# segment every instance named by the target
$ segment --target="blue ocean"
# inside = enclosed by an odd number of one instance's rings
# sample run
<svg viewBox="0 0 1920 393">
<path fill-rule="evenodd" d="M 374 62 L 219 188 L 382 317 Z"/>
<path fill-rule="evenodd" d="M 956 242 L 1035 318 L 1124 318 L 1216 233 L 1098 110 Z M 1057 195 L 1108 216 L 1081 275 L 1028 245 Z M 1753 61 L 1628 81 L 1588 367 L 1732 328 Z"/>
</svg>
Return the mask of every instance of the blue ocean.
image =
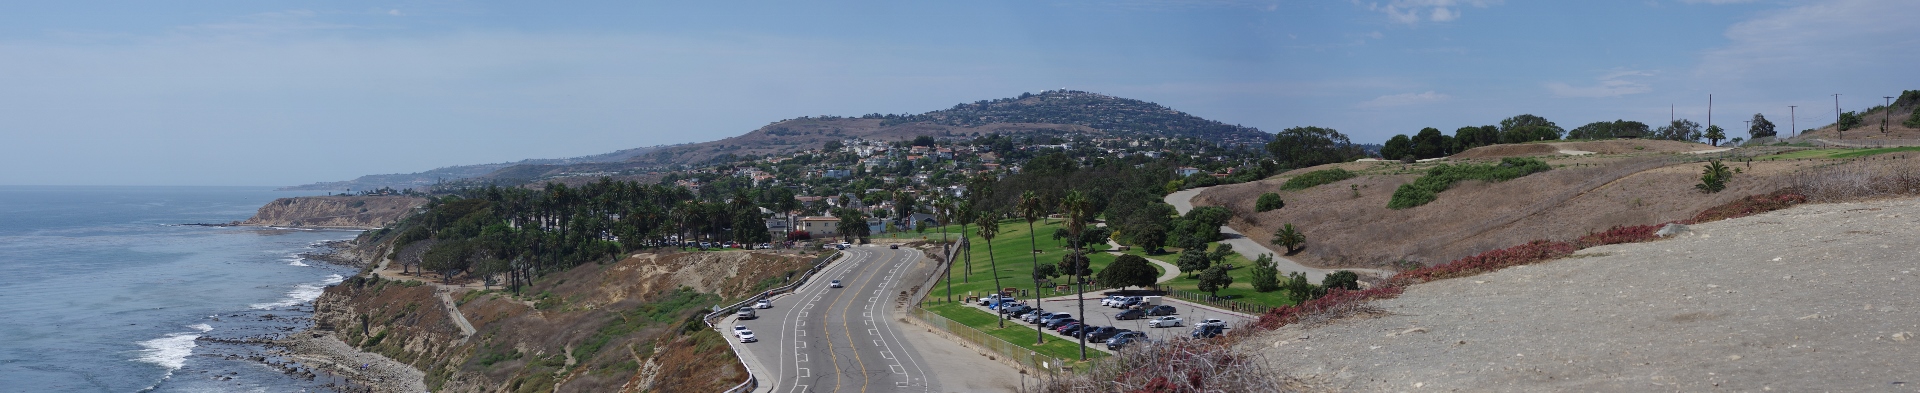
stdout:
<svg viewBox="0 0 1920 393">
<path fill-rule="evenodd" d="M 276 337 L 307 326 L 313 298 L 357 269 L 302 258 L 302 254 L 324 251 L 323 243 L 356 237 L 356 231 L 194 226 L 187 223 L 222 223 L 247 219 L 261 206 L 276 198 L 317 194 L 313 192 L 277 192 L 265 187 L 124 187 L 0 186 L 0 392 L 246 392 L 325 391 L 325 382 L 290 375 L 270 364 L 275 358 L 252 339 Z"/>
</svg>

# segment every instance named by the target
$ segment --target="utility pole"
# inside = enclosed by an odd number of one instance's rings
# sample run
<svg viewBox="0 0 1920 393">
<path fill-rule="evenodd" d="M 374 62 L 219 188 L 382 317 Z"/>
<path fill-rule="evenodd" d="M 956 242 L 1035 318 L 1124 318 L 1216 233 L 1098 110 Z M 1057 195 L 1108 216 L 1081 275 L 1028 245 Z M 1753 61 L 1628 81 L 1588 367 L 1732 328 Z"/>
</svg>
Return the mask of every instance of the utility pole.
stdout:
<svg viewBox="0 0 1920 393">
<path fill-rule="evenodd" d="M 1790 136 L 1797 136 L 1797 114 L 1796 110 L 1797 106 L 1790 105 Z"/>
<path fill-rule="evenodd" d="M 1835 125 L 1837 137 L 1839 139 L 1844 139 L 1843 131 L 1840 123 L 1841 117 L 1840 107 L 1838 101 L 1838 97 L 1842 94 L 1833 94 L 1835 100 L 1836 120 Z"/>
<path fill-rule="evenodd" d="M 1887 133 L 1886 122 L 1888 117 L 1890 117 L 1892 109 L 1890 105 L 1891 96 L 1885 96 L 1884 98 L 1886 102 L 1882 110 L 1882 120 L 1880 128 L 1884 135 Z"/>
<path fill-rule="evenodd" d="M 1712 127 L 1712 108 L 1713 98 L 1712 94 L 1709 94 L 1709 104 L 1707 118 L 1707 127 L 1710 128 Z"/>
</svg>

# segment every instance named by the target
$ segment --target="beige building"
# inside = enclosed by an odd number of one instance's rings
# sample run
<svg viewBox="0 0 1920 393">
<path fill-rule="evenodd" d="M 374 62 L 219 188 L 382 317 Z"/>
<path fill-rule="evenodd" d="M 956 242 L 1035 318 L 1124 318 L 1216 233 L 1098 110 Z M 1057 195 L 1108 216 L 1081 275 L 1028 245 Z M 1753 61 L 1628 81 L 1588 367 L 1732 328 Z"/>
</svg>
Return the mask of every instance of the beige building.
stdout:
<svg viewBox="0 0 1920 393">
<path fill-rule="evenodd" d="M 812 238 L 823 238 L 839 236 L 839 232 L 837 226 L 840 218 L 831 216 L 808 216 L 800 219 L 795 229 L 807 231 Z"/>
</svg>

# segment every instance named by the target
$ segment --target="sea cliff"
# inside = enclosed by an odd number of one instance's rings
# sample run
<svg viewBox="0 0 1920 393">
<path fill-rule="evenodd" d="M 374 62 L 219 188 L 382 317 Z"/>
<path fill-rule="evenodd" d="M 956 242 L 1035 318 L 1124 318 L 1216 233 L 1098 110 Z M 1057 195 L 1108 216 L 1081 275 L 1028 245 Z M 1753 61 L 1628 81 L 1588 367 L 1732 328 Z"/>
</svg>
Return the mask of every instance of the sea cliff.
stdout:
<svg viewBox="0 0 1920 393">
<path fill-rule="evenodd" d="M 253 217 L 232 225 L 320 228 L 370 229 L 385 227 L 393 223 L 427 202 L 425 198 L 406 196 L 312 196 L 306 197 L 280 198 L 261 207 Z"/>
</svg>

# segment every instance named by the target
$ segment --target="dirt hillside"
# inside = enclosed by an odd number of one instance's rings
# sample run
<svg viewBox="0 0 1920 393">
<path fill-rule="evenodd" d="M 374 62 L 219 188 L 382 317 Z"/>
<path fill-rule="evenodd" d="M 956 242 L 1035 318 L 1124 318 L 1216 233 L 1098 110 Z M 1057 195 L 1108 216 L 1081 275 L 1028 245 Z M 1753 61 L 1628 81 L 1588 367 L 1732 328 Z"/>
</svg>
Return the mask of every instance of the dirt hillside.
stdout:
<svg viewBox="0 0 1920 393">
<path fill-rule="evenodd" d="M 1579 251 L 1573 257 L 1476 276 L 1414 285 L 1398 298 L 1374 302 L 1377 312 L 1315 327 L 1287 327 L 1249 338 L 1237 350 L 1255 351 L 1314 391 L 1620 391 L 1915 391 L 1920 378 L 1920 319 L 1913 316 L 1920 307 L 1920 263 L 1913 255 L 1920 233 L 1904 229 L 1920 227 L 1920 199 L 1907 198 L 1861 203 L 1815 204 L 1744 218 L 1701 224 L 1669 240 L 1596 247 Z"/>
</svg>

